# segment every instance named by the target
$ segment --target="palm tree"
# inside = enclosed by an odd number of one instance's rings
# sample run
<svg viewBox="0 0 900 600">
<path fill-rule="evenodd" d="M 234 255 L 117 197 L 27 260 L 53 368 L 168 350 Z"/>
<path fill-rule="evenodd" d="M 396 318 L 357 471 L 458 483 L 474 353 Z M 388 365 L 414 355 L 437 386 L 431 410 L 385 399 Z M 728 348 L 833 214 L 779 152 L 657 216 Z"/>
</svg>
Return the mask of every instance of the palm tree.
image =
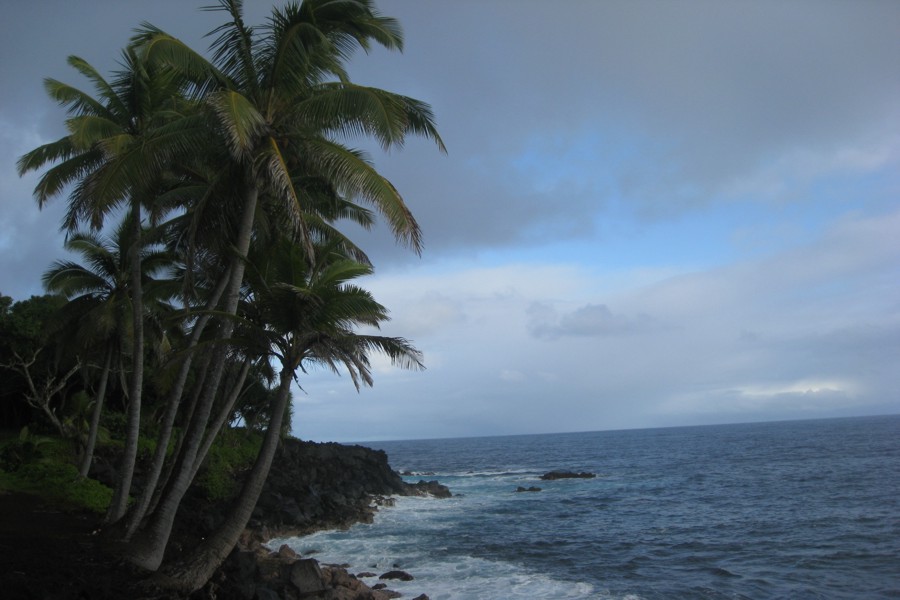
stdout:
<svg viewBox="0 0 900 600">
<path fill-rule="evenodd" d="M 251 291 L 245 322 L 255 327 L 245 327 L 253 353 L 276 358 L 281 367 L 278 386 L 269 408 L 269 420 L 261 449 L 240 493 L 224 523 L 181 562 L 164 570 L 166 585 L 190 592 L 200 588 L 231 551 L 248 522 L 265 482 L 282 433 L 282 425 L 290 397 L 290 388 L 298 370 L 304 370 L 304 363 L 325 364 L 337 373 L 342 366 L 349 374 L 356 387 L 373 384 L 369 354 L 374 351 L 384 353 L 398 366 L 416 369 L 423 368 L 421 355 L 406 339 L 362 334 L 355 331 L 360 327 L 376 328 L 388 318 L 387 309 L 375 301 L 369 292 L 352 283 L 355 279 L 372 273 L 372 267 L 349 259 L 342 253 L 334 251 L 334 245 L 316 248 L 317 263 L 310 267 L 305 250 L 283 238 L 270 249 L 255 253 L 251 262 L 257 266 L 247 275 Z"/>
<path fill-rule="evenodd" d="M 232 247 L 229 281 L 220 310 L 224 314 L 219 331 L 220 340 L 227 341 L 235 330 L 232 317 L 237 311 L 259 203 L 278 207 L 272 212 L 286 217 L 288 232 L 311 253 L 314 241 L 306 214 L 316 208 L 311 187 L 302 186 L 312 180 L 327 182 L 326 192 L 371 203 L 387 220 L 397 237 L 419 251 L 421 247 L 420 229 L 396 188 L 376 171 L 363 154 L 345 147 L 335 139 L 360 134 L 373 136 L 386 148 L 402 145 L 407 134 L 423 135 L 443 147 L 428 106 L 414 99 L 350 83 L 343 65 L 352 52 L 373 42 L 398 50 L 403 43 L 396 20 L 379 16 L 369 0 L 309 0 L 274 11 L 261 36 L 244 24 L 240 0 L 221 0 L 217 9 L 227 12 L 231 20 L 214 31 L 213 62 L 208 61 L 180 41 L 151 26 L 146 26 L 137 38 L 148 61 L 165 63 L 192 80 L 194 94 L 206 104 L 229 151 L 229 161 L 216 171 L 240 176 L 232 187 L 241 196 Z M 228 346 L 220 343 L 205 390 L 198 403 L 179 458 L 181 466 L 144 528 L 135 535 L 128 550 L 129 560 L 154 571 L 161 562 L 177 507 L 188 489 L 222 375 Z"/>
<path fill-rule="evenodd" d="M 43 276 L 44 287 L 49 291 L 62 294 L 70 301 L 61 311 L 64 319 L 77 324 L 74 337 L 82 348 L 102 347 L 103 365 L 93 407 L 89 432 L 80 467 L 81 476 L 87 476 L 97 438 L 100 418 L 113 359 L 121 354 L 122 340 L 133 336 L 133 330 L 129 328 L 128 315 L 132 313 L 132 299 L 129 267 L 133 263 L 129 254 L 135 250 L 131 229 L 127 226 L 131 219 L 127 217 L 115 231 L 111 239 L 92 232 L 75 232 L 66 242 L 66 248 L 81 255 L 86 265 L 70 261 L 56 261 Z M 142 247 L 140 259 L 142 290 L 154 274 L 169 268 L 172 258 L 166 253 L 158 249 Z M 156 306 L 165 298 L 151 298 L 151 304 Z"/>
<path fill-rule="evenodd" d="M 142 222 L 141 203 L 151 203 L 158 189 L 167 162 L 185 151 L 202 136 L 192 134 L 185 117 L 190 107 L 182 100 L 183 82 L 174 70 L 152 66 L 140 58 L 132 47 L 123 52 L 123 67 L 110 83 L 84 60 L 73 56 L 67 62 L 94 84 L 97 99 L 69 85 L 50 79 L 45 80 L 46 91 L 69 111 L 69 135 L 39 147 L 20 158 L 18 165 L 20 175 L 56 163 L 44 172 L 35 190 L 35 196 L 40 207 L 72 184 L 63 228 L 72 231 L 85 221 L 98 230 L 110 211 L 124 203 L 130 204 L 132 236 L 130 293 L 132 302 L 132 361 L 126 442 L 113 499 L 107 514 L 107 521 L 115 522 L 125 514 L 137 452 L 143 383 L 143 355 L 144 341 L 140 254 Z M 180 122 L 177 128 L 168 126 L 177 116 Z"/>
</svg>

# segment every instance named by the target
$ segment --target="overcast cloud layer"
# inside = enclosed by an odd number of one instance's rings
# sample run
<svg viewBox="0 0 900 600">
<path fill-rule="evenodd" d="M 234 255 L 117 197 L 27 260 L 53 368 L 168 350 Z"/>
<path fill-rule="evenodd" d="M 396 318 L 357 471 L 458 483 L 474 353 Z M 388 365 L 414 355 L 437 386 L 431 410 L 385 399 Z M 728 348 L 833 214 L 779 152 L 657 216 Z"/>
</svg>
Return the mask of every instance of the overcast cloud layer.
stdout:
<svg viewBox="0 0 900 600">
<path fill-rule="evenodd" d="M 355 440 L 583 430 L 900 412 L 900 110 L 900 3 L 875 1 L 746 2 L 438 1 L 382 0 L 377 6 L 401 21 L 407 35 L 404 55 L 378 50 L 353 60 L 353 78 L 431 102 L 450 155 L 418 141 L 375 162 L 404 194 L 424 229 L 426 250 L 422 259 L 394 246 L 385 230 L 358 235 L 378 268 L 368 285 L 395 316 L 386 333 L 412 338 L 426 355 L 427 372 L 401 372 L 379 363 L 375 388 L 357 395 L 348 379 L 316 371 L 300 378 L 293 432 L 314 439 Z M 30 194 L 37 177 L 17 178 L 14 161 L 24 152 L 62 134 L 63 114 L 42 95 L 41 79 L 49 76 L 80 84 L 64 58 L 76 53 L 108 73 L 134 27 L 146 19 L 200 48 L 219 17 L 174 0 L 65 2 L 60 0 L 6 6 L 0 48 L 0 292 L 20 299 L 40 291 L 40 273 L 62 253 L 58 225 L 64 199 L 38 213 Z M 261 23 L 271 4 L 246 0 L 248 22 Z"/>
</svg>

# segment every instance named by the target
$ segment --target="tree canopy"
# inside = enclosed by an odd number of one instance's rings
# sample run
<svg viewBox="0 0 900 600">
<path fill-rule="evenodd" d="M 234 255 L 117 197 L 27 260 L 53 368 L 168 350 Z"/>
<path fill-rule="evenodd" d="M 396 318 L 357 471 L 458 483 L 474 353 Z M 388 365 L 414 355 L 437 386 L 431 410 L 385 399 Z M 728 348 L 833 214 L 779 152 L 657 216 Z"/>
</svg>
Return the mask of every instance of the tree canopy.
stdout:
<svg viewBox="0 0 900 600">
<path fill-rule="evenodd" d="M 15 425 L 41 418 L 29 409 L 27 381 L 66 382 L 44 401 L 54 416 L 77 391 L 86 396 L 79 434 L 70 433 L 87 477 L 103 422 L 122 454 L 107 519 L 109 538 L 124 542 L 122 556 L 140 567 L 159 571 L 167 585 L 184 590 L 198 589 L 235 543 L 254 506 L 290 412 L 291 385 L 302 377 L 306 363 L 348 374 L 357 388 L 374 384 L 369 359 L 372 352 L 384 353 L 401 368 L 423 368 L 422 356 L 407 339 L 372 334 L 389 313 L 357 280 L 374 272 L 365 251 L 339 230 L 346 221 L 369 227 L 380 217 L 401 244 L 421 253 L 421 231 L 398 187 L 378 172 L 367 155 L 349 144 L 368 137 L 385 149 L 402 147 L 408 135 L 424 137 L 445 151 L 430 106 L 419 100 L 350 81 L 346 65 L 355 53 L 374 44 L 401 51 L 403 36 L 397 21 L 381 15 L 370 0 L 307 0 L 273 8 L 269 20 L 258 27 L 245 24 L 241 0 L 221 0 L 209 10 L 224 21 L 210 32 L 213 41 L 206 55 L 149 23 L 142 23 L 121 55 L 120 68 L 106 78 L 81 57 L 69 57 L 69 65 L 93 86 L 92 94 L 52 78 L 45 81 L 46 92 L 67 111 L 67 134 L 20 157 L 19 172 L 40 171 L 34 197 L 39 208 L 65 195 L 67 247 L 82 259 L 54 262 L 43 277 L 50 295 L 19 302 L 0 296 L 0 363 L 21 377 L 3 378 L 4 412 L 4 424 Z M 176 513 L 219 432 L 242 423 L 262 431 L 264 440 L 233 511 L 220 532 L 178 563 L 162 563 Z M 139 442 L 155 448 L 143 461 L 140 486 L 133 479 Z M 66 332 L 54 340 L 47 331 Z"/>
</svg>

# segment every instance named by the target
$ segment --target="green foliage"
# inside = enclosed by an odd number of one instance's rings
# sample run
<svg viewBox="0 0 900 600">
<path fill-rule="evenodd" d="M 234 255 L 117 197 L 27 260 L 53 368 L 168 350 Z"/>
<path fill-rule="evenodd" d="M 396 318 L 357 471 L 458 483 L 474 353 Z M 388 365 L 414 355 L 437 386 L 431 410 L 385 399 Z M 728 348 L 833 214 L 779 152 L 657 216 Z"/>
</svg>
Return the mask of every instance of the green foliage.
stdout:
<svg viewBox="0 0 900 600">
<path fill-rule="evenodd" d="M 74 508 L 84 508 L 100 514 L 104 513 L 111 499 L 112 490 L 95 480 L 87 478 L 80 478 L 76 467 L 70 464 L 55 462 L 34 462 L 23 465 L 14 473 L 0 472 L 0 488 L 36 494 L 47 500 Z"/>
<path fill-rule="evenodd" d="M 10 354 L 14 351 L 23 354 L 31 353 L 46 342 L 48 335 L 56 325 L 55 317 L 61 306 L 66 302 L 63 298 L 53 295 L 33 296 L 27 300 L 12 302 L 11 298 L 3 296 L 0 305 L 0 332 L 2 339 L 2 349 Z"/>
<path fill-rule="evenodd" d="M 17 437 L 7 440 L 0 448 L 0 488 L 39 495 L 44 499 L 69 507 L 86 509 L 102 514 L 110 502 L 112 491 L 95 480 L 79 477 L 77 468 L 71 464 L 71 445 L 65 440 L 33 435 L 25 426 Z"/>
<path fill-rule="evenodd" d="M 254 464 L 262 442 L 262 433 L 244 429 L 226 428 L 217 438 L 214 444 L 212 445 L 197 479 L 197 483 L 210 500 L 222 500 L 233 496 L 238 490 L 243 480 L 242 473 Z"/>
<path fill-rule="evenodd" d="M 53 295 L 33 296 L 27 300 L 15 301 L 10 297 L 0 295 L 0 428 L 9 428 L 17 430 L 24 425 L 32 425 L 34 410 L 25 400 L 28 389 L 27 381 L 20 371 L 10 366 L 25 360 L 35 359 L 30 368 L 31 375 L 40 380 L 57 372 L 59 360 L 56 351 L 56 339 L 51 333 L 57 328 L 56 317 L 59 308 L 66 300 Z"/>
<path fill-rule="evenodd" d="M 24 464 L 36 462 L 45 457 L 41 447 L 48 444 L 51 439 L 31 434 L 27 426 L 22 428 L 17 438 L 4 444 L 0 450 L 0 469 L 10 472 L 18 471 Z"/>
<path fill-rule="evenodd" d="M 105 410 L 101 416 L 101 426 L 107 431 L 111 441 L 113 445 L 115 440 L 120 440 L 124 439 L 127 426 L 127 419 L 125 413 L 117 411 Z"/>
<path fill-rule="evenodd" d="M 63 424 L 72 434 L 75 442 L 82 448 L 86 443 L 90 428 L 90 418 L 94 402 L 83 389 L 72 396 L 68 409 L 68 413 L 63 419 Z"/>
</svg>

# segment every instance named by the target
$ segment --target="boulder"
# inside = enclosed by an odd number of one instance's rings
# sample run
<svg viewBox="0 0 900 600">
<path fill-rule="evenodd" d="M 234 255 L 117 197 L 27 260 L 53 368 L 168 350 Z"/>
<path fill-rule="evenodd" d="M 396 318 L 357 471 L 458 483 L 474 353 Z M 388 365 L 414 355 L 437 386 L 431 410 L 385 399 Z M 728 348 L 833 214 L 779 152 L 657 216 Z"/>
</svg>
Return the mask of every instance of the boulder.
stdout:
<svg viewBox="0 0 900 600">
<path fill-rule="evenodd" d="M 254 591 L 253 600 L 281 600 L 281 596 L 274 590 L 265 586 L 258 586 Z"/>
<path fill-rule="evenodd" d="M 448 487 L 441 484 L 437 481 L 429 481 L 421 480 L 410 487 L 414 489 L 414 495 L 423 496 L 431 496 L 437 498 L 450 498 L 452 495 Z"/>
<path fill-rule="evenodd" d="M 324 592 L 328 589 L 322 572 L 317 561 L 313 559 L 301 559 L 291 563 L 289 570 L 289 580 L 296 590 L 299 598 L 315 596 Z"/>
<path fill-rule="evenodd" d="M 393 570 L 385 573 L 380 576 L 379 579 L 384 580 L 391 580 L 410 581 L 415 580 L 413 576 L 406 572 L 401 570 Z"/>
<path fill-rule="evenodd" d="M 549 481 L 563 479 L 581 478 L 584 479 L 597 477 L 594 473 L 584 472 L 560 471 L 551 471 L 541 476 L 540 479 Z"/>
</svg>

